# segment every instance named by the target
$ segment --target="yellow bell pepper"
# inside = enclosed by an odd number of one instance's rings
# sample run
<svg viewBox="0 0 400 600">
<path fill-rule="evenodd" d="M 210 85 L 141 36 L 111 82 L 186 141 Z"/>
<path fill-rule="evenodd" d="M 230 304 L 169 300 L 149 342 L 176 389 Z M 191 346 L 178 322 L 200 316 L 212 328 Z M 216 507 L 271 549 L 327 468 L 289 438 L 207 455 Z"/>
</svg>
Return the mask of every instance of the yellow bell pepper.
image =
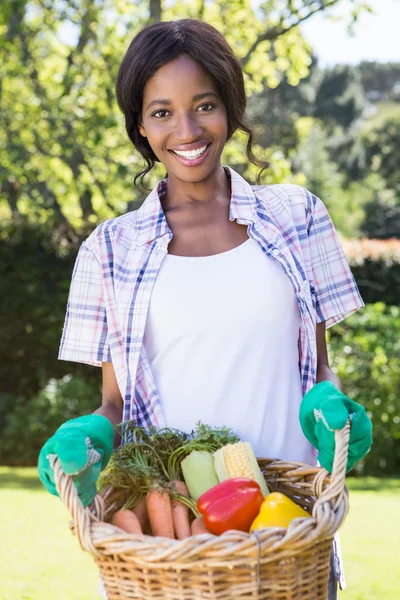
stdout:
<svg viewBox="0 0 400 600">
<path fill-rule="evenodd" d="M 251 526 L 250 532 L 268 527 L 288 527 L 289 523 L 295 518 L 302 517 L 310 517 L 309 513 L 304 510 L 282 493 L 273 492 L 266 497 L 261 506 L 259 514 L 253 522 Z"/>
</svg>

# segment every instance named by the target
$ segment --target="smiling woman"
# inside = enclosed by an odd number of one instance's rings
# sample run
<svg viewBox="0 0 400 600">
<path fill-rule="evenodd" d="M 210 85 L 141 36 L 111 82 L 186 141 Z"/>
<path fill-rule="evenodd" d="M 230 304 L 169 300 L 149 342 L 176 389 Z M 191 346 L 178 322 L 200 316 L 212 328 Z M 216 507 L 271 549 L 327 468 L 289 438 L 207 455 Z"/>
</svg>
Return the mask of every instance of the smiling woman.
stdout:
<svg viewBox="0 0 400 600">
<path fill-rule="evenodd" d="M 103 368 L 103 403 L 96 413 L 65 423 L 43 447 L 38 464 L 43 483 L 56 494 L 50 456 L 57 452 L 65 472 L 72 473 L 81 499 L 87 505 L 94 497 L 98 474 L 105 465 L 112 450 L 113 432 L 110 424 L 132 419 L 139 427 L 173 427 L 189 433 L 199 420 L 215 427 L 227 426 L 252 445 L 257 455 L 316 465 L 317 456 L 324 467 L 331 471 L 335 430 L 343 427 L 352 412 L 351 465 L 365 454 L 370 444 L 370 424 L 363 408 L 340 392 L 340 380 L 330 371 L 324 330 L 364 306 L 332 223 L 321 200 L 308 191 L 292 184 L 253 186 L 220 161 L 225 144 L 238 129 L 248 134 L 247 158 L 262 169 L 268 165 L 253 156 L 253 133 L 245 118 L 246 96 L 241 65 L 224 38 L 212 26 L 193 19 L 155 24 L 145 28 L 132 41 L 119 69 L 116 90 L 130 140 L 146 161 L 146 167 L 134 179 L 143 178 L 158 160 L 168 172 L 137 210 L 101 224 L 82 245 L 74 269 L 59 358 L 92 364 Z M 332 574 L 330 600 L 336 597 L 336 584 Z"/>
<path fill-rule="evenodd" d="M 146 160 L 147 168 L 136 176 L 135 181 L 149 172 L 156 161 L 164 163 L 166 151 L 196 152 L 214 142 L 214 148 L 199 163 L 196 156 L 181 155 L 183 159 L 193 159 L 193 162 L 180 162 L 186 166 L 203 166 L 191 173 L 180 170 L 182 176 L 201 180 L 207 172 L 214 169 L 219 160 L 224 145 L 236 130 L 243 130 L 249 137 L 247 154 L 250 161 L 264 169 L 268 166 L 268 162 L 257 159 L 252 150 L 253 140 L 252 130 L 245 117 L 246 99 L 243 76 L 240 64 L 224 38 L 212 26 L 194 19 L 155 24 L 142 30 L 133 40 L 120 67 L 116 87 L 118 103 L 125 116 L 127 132 L 133 144 Z M 170 135 L 173 127 L 175 135 L 168 142 L 174 145 L 160 147 L 157 132 Z M 151 118 L 168 121 L 162 130 L 151 125 Z M 213 130 L 216 136 L 213 141 Z"/>
</svg>

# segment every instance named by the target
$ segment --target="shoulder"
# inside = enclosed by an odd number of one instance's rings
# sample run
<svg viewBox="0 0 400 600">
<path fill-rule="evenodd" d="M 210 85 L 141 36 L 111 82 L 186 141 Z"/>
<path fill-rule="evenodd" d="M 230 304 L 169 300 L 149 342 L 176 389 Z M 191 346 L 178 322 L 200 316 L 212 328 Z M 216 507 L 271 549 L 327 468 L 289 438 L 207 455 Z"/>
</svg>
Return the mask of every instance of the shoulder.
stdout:
<svg viewBox="0 0 400 600">
<path fill-rule="evenodd" d="M 319 198 L 306 189 L 297 184 L 276 184 L 257 186 L 253 186 L 253 191 L 257 199 L 259 208 L 269 211 L 274 217 L 282 213 L 290 214 L 295 221 L 299 220 L 309 222 L 313 215 L 318 202 L 320 202 Z"/>
<path fill-rule="evenodd" d="M 288 184 L 277 184 L 254 186 L 252 188 L 255 194 L 260 200 L 263 203 L 268 205 L 279 204 L 283 204 L 289 206 L 295 206 L 300 205 L 304 206 L 307 211 L 311 211 L 315 206 L 317 199 L 317 197 L 308 190 L 296 184 Z"/>
<path fill-rule="evenodd" d="M 117 240 L 121 246 L 128 248 L 137 236 L 137 230 L 136 226 L 138 209 L 120 216 L 112 218 L 98 225 L 90 235 L 86 239 L 82 245 L 97 256 L 104 254 L 104 250 L 112 248 Z"/>
</svg>

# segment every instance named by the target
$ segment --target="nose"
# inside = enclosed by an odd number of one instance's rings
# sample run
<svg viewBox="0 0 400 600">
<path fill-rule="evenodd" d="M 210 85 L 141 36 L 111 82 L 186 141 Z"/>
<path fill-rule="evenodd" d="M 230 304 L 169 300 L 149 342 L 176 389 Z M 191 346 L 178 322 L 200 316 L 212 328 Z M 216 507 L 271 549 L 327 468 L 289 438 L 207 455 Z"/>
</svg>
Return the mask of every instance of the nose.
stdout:
<svg viewBox="0 0 400 600">
<path fill-rule="evenodd" d="M 202 131 L 200 124 L 197 119 L 195 114 L 189 114 L 185 113 L 179 117 L 177 123 L 176 122 L 175 136 L 177 140 L 183 143 L 190 143 L 201 135 Z"/>
</svg>

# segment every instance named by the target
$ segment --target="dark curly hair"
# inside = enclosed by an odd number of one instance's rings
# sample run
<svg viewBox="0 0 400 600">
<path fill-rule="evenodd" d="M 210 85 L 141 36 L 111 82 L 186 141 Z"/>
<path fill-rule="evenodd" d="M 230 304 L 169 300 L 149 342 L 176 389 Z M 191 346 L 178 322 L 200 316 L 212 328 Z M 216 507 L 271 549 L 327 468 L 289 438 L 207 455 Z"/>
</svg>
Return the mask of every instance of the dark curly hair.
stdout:
<svg viewBox="0 0 400 600">
<path fill-rule="evenodd" d="M 147 82 L 159 68 L 183 54 L 189 55 L 200 64 L 212 77 L 226 107 L 228 124 L 228 140 L 236 130 L 241 130 L 248 135 L 246 154 L 249 161 L 262 169 L 256 179 L 259 184 L 262 171 L 268 167 L 268 163 L 257 158 L 253 152 L 254 133 L 245 116 L 246 98 L 243 74 L 240 64 L 226 40 L 214 27 L 202 21 L 194 19 L 183 19 L 174 21 L 157 23 L 146 27 L 138 33 L 132 41 L 120 66 L 116 83 L 116 93 L 118 104 L 125 118 L 125 124 L 128 135 L 134 146 L 145 160 L 147 166 L 135 176 L 134 183 L 140 178 L 143 186 L 143 179 L 158 160 L 151 148 L 147 139 L 140 134 L 139 127 L 141 120 L 144 90 Z"/>
</svg>

